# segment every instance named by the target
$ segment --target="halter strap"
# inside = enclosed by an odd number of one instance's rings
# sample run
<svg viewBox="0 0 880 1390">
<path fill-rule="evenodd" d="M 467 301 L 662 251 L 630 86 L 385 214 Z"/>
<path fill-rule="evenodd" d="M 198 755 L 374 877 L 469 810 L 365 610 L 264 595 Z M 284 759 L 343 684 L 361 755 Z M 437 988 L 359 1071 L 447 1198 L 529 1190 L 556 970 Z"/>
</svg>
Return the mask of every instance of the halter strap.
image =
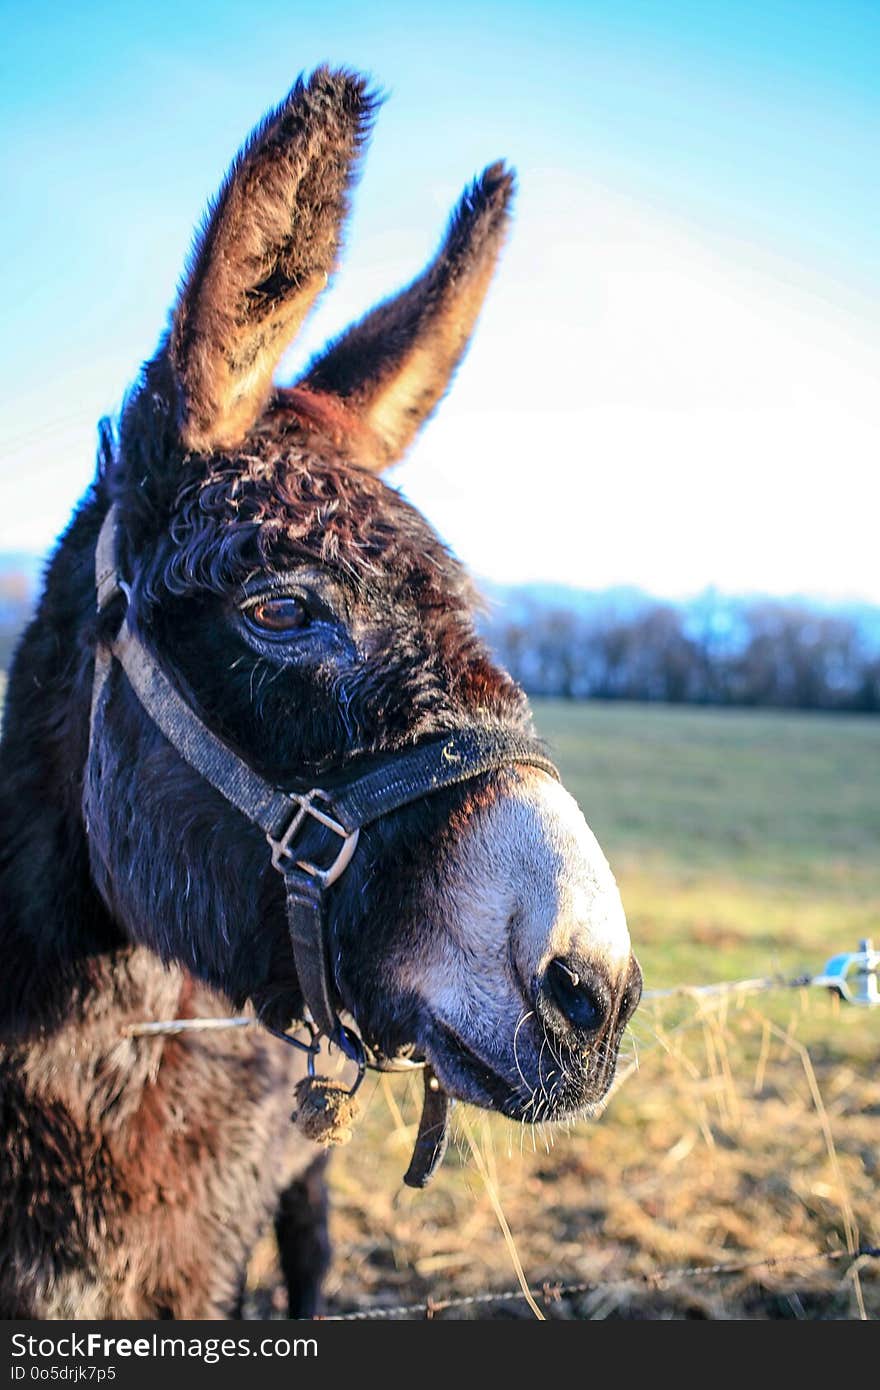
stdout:
<svg viewBox="0 0 880 1390">
<path fill-rule="evenodd" d="M 349 835 L 422 797 L 513 763 L 532 765 L 558 778 L 556 769 L 537 742 L 497 727 L 468 726 L 455 729 L 438 738 L 408 749 L 397 750 L 378 765 L 328 791 L 312 788 L 302 794 L 280 790 L 262 778 L 199 719 L 131 627 L 127 615 L 109 651 L 125 671 L 128 682 L 148 715 L 183 759 L 276 844 L 309 797 L 322 799 L 326 813 Z"/>
</svg>

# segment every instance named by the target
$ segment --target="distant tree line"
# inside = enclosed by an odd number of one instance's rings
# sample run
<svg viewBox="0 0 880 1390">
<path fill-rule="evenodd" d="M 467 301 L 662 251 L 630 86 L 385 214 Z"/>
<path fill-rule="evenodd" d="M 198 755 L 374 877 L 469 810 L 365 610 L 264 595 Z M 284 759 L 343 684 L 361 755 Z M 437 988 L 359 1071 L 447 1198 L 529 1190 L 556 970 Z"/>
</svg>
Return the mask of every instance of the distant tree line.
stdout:
<svg viewBox="0 0 880 1390">
<path fill-rule="evenodd" d="M 530 694 L 561 697 L 878 712 L 880 708 L 880 640 L 870 640 L 862 624 L 845 614 L 822 611 L 804 602 L 773 600 L 714 600 L 711 595 L 683 606 L 641 598 L 622 604 L 609 595 L 572 595 L 570 602 L 553 602 L 528 589 L 517 591 L 483 620 L 484 633 L 501 661 Z M 12 568 L 0 573 L 0 670 L 7 669 L 16 643 L 34 605 L 33 585 L 24 573 Z"/>
<path fill-rule="evenodd" d="M 823 710 L 880 711 L 880 650 L 867 641 L 856 622 L 845 616 L 817 611 L 806 604 L 758 599 L 724 611 L 723 617 L 698 607 L 682 609 L 663 602 L 648 603 L 629 613 L 599 605 L 587 611 L 519 602 L 514 612 L 496 611 L 484 621 L 484 634 L 503 663 L 530 694 L 576 699 L 591 698 L 724 705 L 769 706 Z"/>
</svg>

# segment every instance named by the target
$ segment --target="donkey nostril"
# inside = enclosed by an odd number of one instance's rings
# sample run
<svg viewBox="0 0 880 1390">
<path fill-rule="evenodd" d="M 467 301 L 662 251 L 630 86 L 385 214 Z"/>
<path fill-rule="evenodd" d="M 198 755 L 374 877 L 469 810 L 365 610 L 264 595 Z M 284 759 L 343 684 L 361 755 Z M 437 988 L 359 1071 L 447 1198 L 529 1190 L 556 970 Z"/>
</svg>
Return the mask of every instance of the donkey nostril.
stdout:
<svg viewBox="0 0 880 1390">
<path fill-rule="evenodd" d="M 582 975 L 560 958 L 551 961 L 545 974 L 545 987 L 556 1006 L 573 1027 L 583 1032 L 597 1033 L 606 1021 L 610 1012 L 610 1004 L 603 990 L 595 983 Z"/>
<path fill-rule="evenodd" d="M 630 968 L 619 1011 L 619 1018 L 621 1025 L 625 1025 L 633 1015 L 640 1001 L 643 987 L 643 978 L 641 969 L 636 959 L 632 956 Z"/>
</svg>

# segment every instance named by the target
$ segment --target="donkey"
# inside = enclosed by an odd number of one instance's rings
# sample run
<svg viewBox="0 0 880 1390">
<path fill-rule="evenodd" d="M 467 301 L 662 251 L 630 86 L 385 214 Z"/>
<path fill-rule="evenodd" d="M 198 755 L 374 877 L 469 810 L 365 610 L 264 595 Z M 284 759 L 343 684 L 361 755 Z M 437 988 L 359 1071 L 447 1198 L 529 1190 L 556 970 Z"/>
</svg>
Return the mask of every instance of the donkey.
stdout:
<svg viewBox="0 0 880 1390">
<path fill-rule="evenodd" d="M 603 853 L 534 738 L 527 700 L 476 635 L 472 585 L 422 517 L 379 477 L 405 451 L 442 396 L 470 338 L 507 229 L 514 176 L 494 163 L 466 190 L 429 269 L 325 348 L 292 388 L 272 384 L 277 363 L 333 270 L 355 170 L 377 105 L 358 74 L 318 69 L 262 121 L 235 160 L 195 244 L 167 331 L 125 403 L 116 429 L 102 422 L 96 476 L 52 556 L 37 614 L 22 639 L 10 674 L 2 756 L 0 1051 L 0 1317 L 184 1318 L 234 1315 L 250 1249 L 273 1218 L 293 1317 L 314 1313 L 326 1259 L 324 1150 L 289 1124 L 294 1053 L 277 1039 L 299 1037 L 311 1067 L 319 1032 L 362 1066 L 402 1058 L 425 1065 L 429 1100 L 413 1182 L 422 1182 L 436 1159 L 448 1096 L 497 1110 L 518 1121 L 553 1120 L 589 1110 L 609 1088 L 621 1035 L 642 987 L 617 889 Z M 258 1022 L 250 1029 L 133 1037 L 143 1020 L 218 1016 L 247 1005 Z"/>
</svg>

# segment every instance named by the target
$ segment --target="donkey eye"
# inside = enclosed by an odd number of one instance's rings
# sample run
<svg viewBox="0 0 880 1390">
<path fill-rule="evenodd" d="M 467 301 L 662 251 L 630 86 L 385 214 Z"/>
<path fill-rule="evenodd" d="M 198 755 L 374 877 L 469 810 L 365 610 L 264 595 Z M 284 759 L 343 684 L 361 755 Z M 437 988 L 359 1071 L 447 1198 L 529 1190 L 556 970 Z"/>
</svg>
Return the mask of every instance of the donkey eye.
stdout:
<svg viewBox="0 0 880 1390">
<path fill-rule="evenodd" d="M 248 610 L 248 615 L 253 623 L 259 628 L 272 633 L 285 633 L 300 629 L 308 624 L 309 617 L 305 604 L 301 599 L 291 596 L 260 600 Z"/>
</svg>

